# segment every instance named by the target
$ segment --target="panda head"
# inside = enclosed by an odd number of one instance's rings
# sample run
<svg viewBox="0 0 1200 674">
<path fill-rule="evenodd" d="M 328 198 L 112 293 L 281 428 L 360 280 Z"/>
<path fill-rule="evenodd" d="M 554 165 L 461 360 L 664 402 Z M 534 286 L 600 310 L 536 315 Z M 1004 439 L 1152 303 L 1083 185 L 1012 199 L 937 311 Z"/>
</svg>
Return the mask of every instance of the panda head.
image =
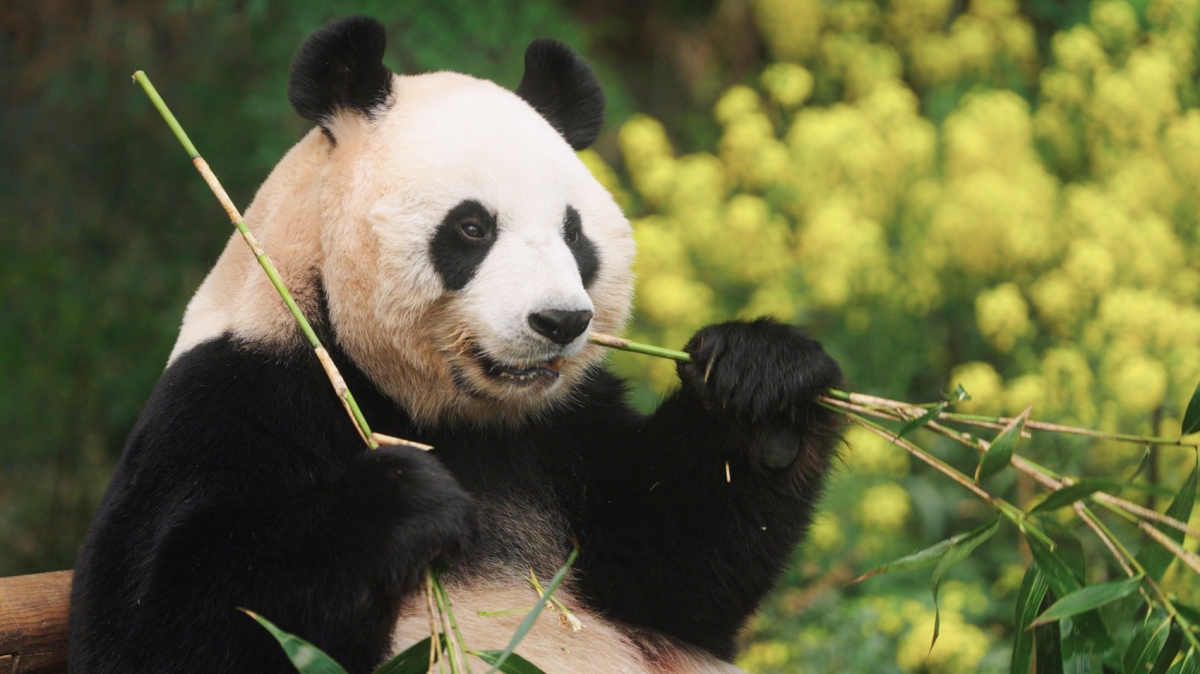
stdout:
<svg viewBox="0 0 1200 674">
<path fill-rule="evenodd" d="M 380 389 L 404 405 L 419 423 L 455 420 L 515 422 L 569 401 L 576 386 L 601 357 L 600 348 L 587 342 L 589 332 L 619 332 L 627 319 L 631 303 L 633 243 L 628 220 L 574 152 L 592 145 L 603 123 L 604 99 L 592 69 L 564 44 L 537 40 L 525 52 L 525 74 L 515 94 L 491 82 L 449 72 L 397 77 L 381 64 L 387 36 L 381 23 L 366 17 L 348 17 L 322 27 L 305 42 L 292 66 L 288 95 L 295 110 L 318 125 L 280 166 L 306 183 L 266 218 L 273 221 L 298 208 L 316 211 L 320 278 L 328 301 L 329 319 L 339 344 Z"/>
</svg>

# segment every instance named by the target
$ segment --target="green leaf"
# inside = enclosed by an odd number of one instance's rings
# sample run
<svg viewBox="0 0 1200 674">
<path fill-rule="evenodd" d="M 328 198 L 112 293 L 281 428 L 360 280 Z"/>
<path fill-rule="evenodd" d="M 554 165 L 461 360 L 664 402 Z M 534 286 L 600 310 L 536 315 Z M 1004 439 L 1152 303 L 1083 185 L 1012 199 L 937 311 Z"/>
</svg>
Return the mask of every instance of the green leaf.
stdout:
<svg viewBox="0 0 1200 674">
<path fill-rule="evenodd" d="M 1053 604 L 1050 608 L 1034 621 L 1033 625 L 1043 624 L 1095 609 L 1108 603 L 1136 593 L 1141 584 L 1142 576 L 1107 582 L 1084 587 L 1063 597 Z"/>
<path fill-rule="evenodd" d="M 1191 649 L 1180 662 L 1171 667 L 1168 674 L 1200 674 L 1200 656 L 1197 655 L 1195 649 Z"/>
<path fill-rule="evenodd" d="M 857 583 L 878 575 L 891 572 L 904 571 L 924 568 L 936 565 L 951 546 L 970 536 L 971 532 L 966 532 L 938 542 L 931 546 L 884 564 L 849 582 L 848 585 Z"/>
<path fill-rule="evenodd" d="M 1084 479 L 1063 487 L 1051 493 L 1041 502 L 1031 510 L 1029 514 L 1051 511 L 1065 506 L 1069 506 L 1076 502 L 1085 498 L 1098 491 L 1105 489 L 1115 489 L 1119 491 L 1123 486 L 1121 483 L 1109 480 L 1095 479 Z"/>
<path fill-rule="evenodd" d="M 1148 539 L 1136 557 L 1148 576 L 1156 581 L 1160 579 L 1175 558 L 1171 552 L 1153 539 Z M 1189 521 L 1196 497 L 1198 463 L 1181 488 L 1178 494 L 1166 511 L 1166 515 L 1183 522 Z M 1158 529 L 1177 543 L 1182 543 L 1184 534 L 1176 529 L 1160 524 L 1154 524 Z"/>
<path fill-rule="evenodd" d="M 1186 408 L 1182 422 L 1181 435 L 1188 435 L 1200 431 L 1200 384 L 1198 384 Z"/>
<path fill-rule="evenodd" d="M 1173 623 L 1171 627 L 1169 635 L 1164 646 L 1154 664 L 1150 674 L 1166 674 L 1179 651 L 1183 640 L 1183 631 L 1177 623 Z"/>
<path fill-rule="evenodd" d="M 1170 617 L 1166 617 L 1159 620 L 1151 619 L 1144 623 L 1135 633 L 1130 645 L 1122 659 L 1122 663 L 1126 674 L 1149 674 L 1165 644 L 1169 635 L 1172 621 Z"/>
<path fill-rule="evenodd" d="M 254 619 L 274 636 L 281 646 L 295 668 L 302 674 L 346 674 L 345 670 L 335 661 L 320 649 L 306 641 L 296 636 L 281 630 L 265 618 L 247 609 L 238 608 Z"/>
<path fill-rule="evenodd" d="M 1037 537 L 1026 534 L 1026 540 L 1041 573 L 1045 575 L 1051 591 L 1057 596 L 1064 597 L 1080 589 L 1082 585 L 1069 565 L 1058 551 L 1053 551 Z M 1071 619 L 1072 628 L 1076 627 L 1093 654 L 1097 655 L 1107 665 L 1114 668 L 1119 667 L 1119 657 L 1114 645 L 1097 611 L 1091 610 L 1077 615 Z M 1076 632 L 1072 629 L 1071 636 Z"/>
<path fill-rule="evenodd" d="M 897 440 L 905 436 L 909 433 L 926 425 L 944 411 L 947 405 L 947 402 L 940 402 L 934 407 L 930 409 L 921 416 L 911 420 L 904 424 L 896 435 Z"/>
<path fill-rule="evenodd" d="M 511 653 L 501 662 L 501 657 L 505 652 L 498 650 L 481 651 L 467 650 L 469 654 L 476 656 L 488 664 L 498 667 L 500 672 L 507 674 L 545 674 L 542 670 L 516 653 Z"/>
<path fill-rule="evenodd" d="M 1063 674 L 1063 660 L 1060 623 L 1056 622 L 1034 628 L 1036 643 L 1036 674 Z"/>
<path fill-rule="evenodd" d="M 960 540 L 950 545 L 935 568 L 931 578 L 931 585 L 935 608 L 935 621 L 931 647 L 936 643 L 940 629 L 940 611 L 938 607 L 938 595 L 940 584 L 951 568 L 967 557 L 977 548 L 991 537 L 998 531 L 1000 520 L 998 516 L 987 524 L 970 532 Z"/>
<path fill-rule="evenodd" d="M 497 670 L 504 671 L 502 667 L 512 655 L 516 647 L 534 625 L 538 616 L 543 609 L 578 557 L 579 551 L 577 546 L 572 551 L 565 563 L 558 571 L 547 586 L 545 592 L 526 617 L 521 622 L 505 650 L 499 656 L 487 674 L 494 674 Z"/>
<path fill-rule="evenodd" d="M 1144 448 L 1142 456 L 1136 469 L 1133 474 L 1126 480 L 1130 483 L 1140 475 L 1146 467 L 1150 465 L 1150 462 L 1155 453 L 1151 451 L 1151 446 L 1148 445 Z"/>
<path fill-rule="evenodd" d="M 1073 618 L 1066 618 L 1059 621 L 1062 670 L 1065 674 L 1091 674 L 1092 668 L 1091 650 L 1085 626 L 1081 625 Z"/>
<path fill-rule="evenodd" d="M 981 459 L 976 471 L 975 482 L 978 484 L 1009 466 L 1025 422 L 1031 410 L 1031 407 L 1026 409 L 1019 416 L 1011 420 L 992 442 L 990 447 Z"/>
<path fill-rule="evenodd" d="M 1011 674 L 1029 674 L 1032 661 L 1034 642 L 1034 632 L 1028 629 L 1036 616 L 1048 587 L 1047 582 L 1038 569 L 1036 562 L 1031 562 L 1027 568 L 1016 601 L 1016 614 L 1015 618 L 1016 632 L 1014 636 L 1010 670 Z"/>
<path fill-rule="evenodd" d="M 956 385 L 956 389 L 948 398 L 949 402 L 954 403 L 972 399 L 970 395 L 960 383 Z"/>
<path fill-rule="evenodd" d="M 427 637 L 411 646 L 376 669 L 373 674 L 424 674 L 429 670 L 430 660 L 431 637 Z M 445 638 L 440 636 L 443 643 Z"/>
<path fill-rule="evenodd" d="M 1051 589 L 1057 596 L 1066 596 L 1080 589 L 1081 585 L 1067 564 L 1039 539 L 1034 536 L 1026 536 L 1034 560 L 1038 563 L 1040 571 L 1045 575 Z"/>
</svg>

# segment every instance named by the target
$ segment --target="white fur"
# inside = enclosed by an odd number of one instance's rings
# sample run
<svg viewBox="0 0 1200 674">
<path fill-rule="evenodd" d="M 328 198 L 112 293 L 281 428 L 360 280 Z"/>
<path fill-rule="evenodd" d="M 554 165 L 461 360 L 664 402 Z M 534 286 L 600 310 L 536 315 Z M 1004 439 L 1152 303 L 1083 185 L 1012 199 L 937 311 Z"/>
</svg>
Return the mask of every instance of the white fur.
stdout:
<svg viewBox="0 0 1200 674">
<path fill-rule="evenodd" d="M 519 645 L 516 652 L 549 674 L 733 674 L 744 671 L 704 652 L 658 636 L 646 635 L 640 638 L 636 631 L 622 629 L 599 616 L 589 612 L 561 586 L 555 595 L 582 623 L 582 629 L 575 633 L 555 609 L 549 608 L 540 614 L 534 626 Z M 456 619 L 468 647 L 474 650 L 503 650 L 538 597 L 528 579 L 508 578 L 463 586 L 450 583 L 447 587 Z M 411 599 L 402 609 L 402 616 L 393 635 L 393 651 L 398 653 L 430 635 L 429 615 L 424 594 Z M 473 670 L 487 672 L 489 667 L 481 661 L 472 658 Z M 499 613 L 503 615 L 479 615 L 479 612 Z"/>
</svg>

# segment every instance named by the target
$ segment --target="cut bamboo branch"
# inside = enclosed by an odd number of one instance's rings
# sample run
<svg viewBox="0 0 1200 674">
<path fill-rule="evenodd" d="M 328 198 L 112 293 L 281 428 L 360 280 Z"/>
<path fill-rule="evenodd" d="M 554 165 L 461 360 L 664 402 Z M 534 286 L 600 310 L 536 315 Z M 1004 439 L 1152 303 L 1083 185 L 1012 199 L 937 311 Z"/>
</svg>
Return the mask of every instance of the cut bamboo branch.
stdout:
<svg viewBox="0 0 1200 674">
<path fill-rule="evenodd" d="M 139 69 L 132 78 L 141 86 L 191 158 L 194 165 L 254 255 L 314 350 L 339 398 L 364 442 L 374 450 L 380 444 L 372 432 L 355 399 L 345 383 L 336 366 L 281 278 L 275 267 L 250 230 L 244 219 L 211 169 L 199 153 L 177 120 L 144 72 Z M 390 437 L 394 442 L 387 443 L 429 449 L 428 445 Z"/>
<path fill-rule="evenodd" d="M 428 674 L 432 674 L 435 661 L 437 665 L 439 674 L 445 671 L 440 656 L 440 641 L 437 623 L 432 576 L 431 572 L 427 566 L 424 572 L 424 585 L 427 611 L 429 615 L 430 639 L 430 654 Z"/>
<path fill-rule="evenodd" d="M 1138 524 L 1141 530 L 1170 551 L 1197 574 L 1200 574 L 1200 556 L 1185 549 L 1169 537 L 1152 525 L 1144 521 Z"/>
<path fill-rule="evenodd" d="M 1118 548 L 1114 540 L 1108 536 L 1106 532 L 1102 530 L 1096 520 L 1091 517 L 1083 503 L 1079 502 L 1074 502 L 1073 507 L 1077 515 L 1094 533 L 1104 544 L 1126 573 L 1128 577 L 1133 577 L 1137 575 Z"/>
</svg>

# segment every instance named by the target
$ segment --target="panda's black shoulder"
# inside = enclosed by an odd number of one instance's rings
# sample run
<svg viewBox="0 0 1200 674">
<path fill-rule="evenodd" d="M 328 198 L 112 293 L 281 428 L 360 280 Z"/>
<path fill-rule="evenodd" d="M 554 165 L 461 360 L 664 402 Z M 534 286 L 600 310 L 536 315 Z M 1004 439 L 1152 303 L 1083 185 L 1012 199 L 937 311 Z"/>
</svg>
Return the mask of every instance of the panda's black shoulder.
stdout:
<svg viewBox="0 0 1200 674">
<path fill-rule="evenodd" d="M 626 380 L 600 365 L 595 365 L 589 369 L 571 391 L 566 401 L 552 417 L 553 423 L 559 427 L 578 431 L 590 428 L 626 428 L 630 425 L 642 423 L 646 418 L 629 403 L 630 386 Z"/>
<path fill-rule="evenodd" d="M 195 479 L 238 474 L 238 481 L 222 481 L 224 487 L 247 486 L 269 480 L 301 479 L 316 470 L 331 469 L 348 459 L 351 452 L 360 448 L 348 423 L 343 412 L 319 364 L 308 349 L 259 344 L 225 334 L 192 347 L 173 361 L 161 376 L 130 435 L 120 471 L 151 472 L 155 480 L 173 476 Z"/>
</svg>

